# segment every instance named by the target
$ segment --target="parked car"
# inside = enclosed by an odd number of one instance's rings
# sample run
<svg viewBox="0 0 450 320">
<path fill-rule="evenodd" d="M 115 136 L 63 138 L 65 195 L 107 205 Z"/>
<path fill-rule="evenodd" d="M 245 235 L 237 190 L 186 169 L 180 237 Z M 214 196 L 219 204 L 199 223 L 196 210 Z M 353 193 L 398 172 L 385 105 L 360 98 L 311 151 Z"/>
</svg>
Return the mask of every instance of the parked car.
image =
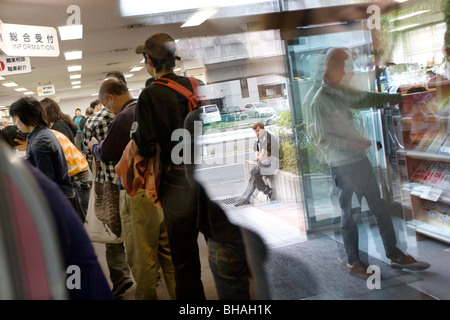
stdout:
<svg viewBox="0 0 450 320">
<path fill-rule="evenodd" d="M 217 105 L 213 104 L 209 105 L 204 105 L 199 107 L 202 111 L 199 117 L 203 124 L 203 125 L 207 125 L 212 123 L 216 123 L 221 121 L 221 115 Z"/>
<path fill-rule="evenodd" d="M 221 113 L 222 122 L 223 121 L 227 122 L 234 121 L 232 122 L 242 120 L 248 118 L 248 116 L 244 110 L 237 106 L 233 106 L 229 107 L 224 107 L 220 113 Z"/>
<path fill-rule="evenodd" d="M 274 109 L 270 107 L 268 107 L 265 103 L 261 102 L 256 102 L 252 103 L 249 103 L 245 105 L 244 109 L 247 115 L 250 117 L 258 118 L 263 117 L 269 117 L 275 114 L 276 113 Z"/>
</svg>

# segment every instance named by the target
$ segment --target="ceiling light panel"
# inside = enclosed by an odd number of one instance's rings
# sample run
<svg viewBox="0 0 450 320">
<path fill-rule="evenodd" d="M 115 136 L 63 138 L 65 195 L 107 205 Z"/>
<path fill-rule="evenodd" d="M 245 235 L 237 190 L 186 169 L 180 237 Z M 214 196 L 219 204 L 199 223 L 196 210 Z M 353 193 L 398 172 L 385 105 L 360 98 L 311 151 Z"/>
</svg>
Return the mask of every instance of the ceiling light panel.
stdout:
<svg viewBox="0 0 450 320">
<path fill-rule="evenodd" d="M 6 87 L 14 87 L 19 85 L 13 82 L 8 82 L 6 83 L 1 84 Z"/>
<path fill-rule="evenodd" d="M 154 14 L 168 12 L 173 12 L 196 9 L 203 8 L 236 6 L 260 3 L 270 2 L 273 0 L 203 0 L 189 1 L 181 0 L 159 1 L 152 1 L 152 5 L 148 5 L 149 1 L 147 0 L 120 0 L 120 12 L 123 17 L 129 16 Z"/>
<path fill-rule="evenodd" d="M 83 35 L 83 26 L 81 25 L 69 25 L 67 26 L 62 26 L 58 27 L 59 32 L 61 40 L 63 41 L 68 40 L 82 39 Z"/>
<path fill-rule="evenodd" d="M 141 70 L 142 69 L 144 68 L 141 66 L 139 67 L 134 67 L 129 71 L 132 72 L 136 72 Z"/>
<path fill-rule="evenodd" d="M 64 53 L 66 61 L 67 60 L 73 60 L 82 59 L 82 51 L 69 51 L 71 52 L 66 52 Z"/>
<path fill-rule="evenodd" d="M 72 80 L 76 79 L 80 79 L 81 78 L 81 74 L 72 74 L 74 75 L 70 75 L 69 78 Z"/>
<path fill-rule="evenodd" d="M 81 71 L 82 70 L 82 66 L 80 65 L 76 65 L 72 66 L 68 66 L 67 68 L 69 72 Z"/>
<path fill-rule="evenodd" d="M 212 16 L 216 13 L 217 13 L 217 10 L 212 9 L 210 10 L 204 10 L 197 12 L 182 25 L 181 27 L 188 27 L 197 26 L 201 24 Z"/>
</svg>

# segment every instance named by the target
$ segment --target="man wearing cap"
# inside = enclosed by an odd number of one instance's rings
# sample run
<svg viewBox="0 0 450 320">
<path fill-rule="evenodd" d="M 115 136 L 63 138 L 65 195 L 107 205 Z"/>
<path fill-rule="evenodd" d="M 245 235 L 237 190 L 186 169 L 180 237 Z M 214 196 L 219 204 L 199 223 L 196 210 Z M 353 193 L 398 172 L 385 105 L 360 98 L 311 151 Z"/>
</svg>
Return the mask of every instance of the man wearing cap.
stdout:
<svg viewBox="0 0 450 320">
<path fill-rule="evenodd" d="M 136 143 L 138 154 L 144 157 L 151 158 L 156 154 L 157 143 L 161 149 L 160 155 L 163 168 L 158 195 L 161 201 L 168 233 L 173 263 L 175 268 L 176 290 L 177 299 L 205 300 L 205 295 L 201 278 L 201 269 L 198 245 L 197 241 L 200 230 L 208 241 L 222 244 L 242 240 L 239 228 L 229 222 L 224 213 L 219 210 L 207 209 L 214 207 L 206 194 L 205 190 L 198 184 L 191 184 L 186 175 L 184 164 L 175 164 L 172 160 L 171 155 L 173 148 L 184 141 L 172 141 L 171 136 L 175 130 L 184 128 L 184 121 L 189 112 L 189 101 L 182 95 L 172 89 L 160 84 L 152 83 L 143 90 L 139 97 L 135 112 L 135 120 L 131 132 L 131 137 Z M 149 73 L 155 80 L 162 81 L 166 78 L 174 81 L 190 90 L 194 91 L 188 78 L 176 75 L 172 70 L 175 66 L 175 61 L 181 59 L 175 53 L 176 49 L 174 40 L 169 34 L 159 33 L 153 35 L 146 40 L 145 44 L 136 47 L 136 53 L 144 55 L 146 68 Z M 245 254 L 236 254 L 235 269 L 243 274 L 238 274 L 229 268 L 231 274 L 230 278 L 239 279 L 231 285 L 225 284 L 226 280 L 216 283 L 220 296 L 224 291 L 226 298 L 233 297 L 237 299 L 248 299 L 248 269 Z"/>
</svg>

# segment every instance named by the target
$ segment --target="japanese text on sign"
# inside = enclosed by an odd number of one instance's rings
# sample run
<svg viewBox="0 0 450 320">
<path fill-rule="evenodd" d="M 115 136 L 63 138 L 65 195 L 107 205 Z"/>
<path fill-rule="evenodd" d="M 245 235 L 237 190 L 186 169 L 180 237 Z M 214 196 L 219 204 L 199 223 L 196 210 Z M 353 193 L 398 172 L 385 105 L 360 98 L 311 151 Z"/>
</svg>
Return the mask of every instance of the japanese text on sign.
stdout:
<svg viewBox="0 0 450 320">
<path fill-rule="evenodd" d="M 8 55 L 11 56 L 59 56 L 59 47 L 56 29 L 51 27 L 33 26 L 0 23 L 0 49 Z"/>
<path fill-rule="evenodd" d="M 43 86 L 37 87 L 38 96 L 53 95 L 55 94 L 55 89 L 54 85 L 45 85 L 47 86 Z"/>
<path fill-rule="evenodd" d="M 0 56 L 0 75 L 8 75 L 24 73 L 29 73 L 32 71 L 31 68 L 30 58 L 28 57 L 18 57 Z"/>
</svg>

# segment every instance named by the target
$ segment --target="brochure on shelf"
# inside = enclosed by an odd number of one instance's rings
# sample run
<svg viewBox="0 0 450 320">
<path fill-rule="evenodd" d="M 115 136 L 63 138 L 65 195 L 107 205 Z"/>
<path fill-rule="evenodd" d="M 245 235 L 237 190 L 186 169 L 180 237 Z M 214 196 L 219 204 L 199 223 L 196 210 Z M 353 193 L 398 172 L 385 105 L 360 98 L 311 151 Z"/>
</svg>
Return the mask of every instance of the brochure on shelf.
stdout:
<svg viewBox="0 0 450 320">
<path fill-rule="evenodd" d="M 439 150 L 439 153 L 450 155 L 450 134 L 449 136 L 448 134 L 446 139 L 441 146 Z"/>
<path fill-rule="evenodd" d="M 429 152 L 435 153 L 439 152 L 439 151 L 447 137 L 449 136 L 448 133 L 441 131 L 440 130 L 436 136 L 435 136 L 433 140 L 429 146 L 426 151 Z"/>
</svg>

